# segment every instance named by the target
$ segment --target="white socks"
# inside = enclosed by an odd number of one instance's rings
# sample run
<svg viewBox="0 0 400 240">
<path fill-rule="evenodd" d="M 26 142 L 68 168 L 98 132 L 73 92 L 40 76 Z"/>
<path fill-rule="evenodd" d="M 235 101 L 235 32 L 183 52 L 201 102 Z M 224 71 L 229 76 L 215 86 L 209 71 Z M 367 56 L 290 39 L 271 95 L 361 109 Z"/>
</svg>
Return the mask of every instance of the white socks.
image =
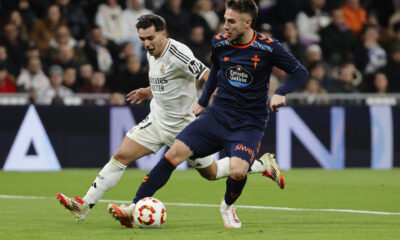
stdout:
<svg viewBox="0 0 400 240">
<path fill-rule="evenodd" d="M 83 198 L 89 205 L 94 204 L 110 189 L 118 183 L 124 172 L 127 166 L 119 162 L 112 157 L 108 163 L 104 166 L 95 179 L 92 185 L 86 194 Z"/>
<path fill-rule="evenodd" d="M 222 159 L 216 161 L 218 167 L 216 177 L 216 179 L 224 178 L 229 176 L 229 157 L 226 157 Z M 265 167 L 262 163 L 261 161 L 255 160 L 249 172 L 250 174 L 253 173 L 265 172 Z"/>
</svg>

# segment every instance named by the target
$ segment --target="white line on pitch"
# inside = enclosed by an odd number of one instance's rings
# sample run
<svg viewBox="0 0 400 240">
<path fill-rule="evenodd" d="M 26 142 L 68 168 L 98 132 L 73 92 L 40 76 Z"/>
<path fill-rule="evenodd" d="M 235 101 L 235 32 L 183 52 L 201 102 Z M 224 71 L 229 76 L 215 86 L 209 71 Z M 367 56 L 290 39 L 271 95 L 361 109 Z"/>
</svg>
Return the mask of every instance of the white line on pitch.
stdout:
<svg viewBox="0 0 400 240">
<path fill-rule="evenodd" d="M 327 212 L 331 212 L 354 213 L 364 214 L 387 215 L 400 215 L 400 213 L 396 212 L 390 212 L 372 211 L 362 210 L 340 209 L 315 209 L 299 208 L 277 207 L 259 206 L 237 205 L 236 208 L 255 209 L 273 210 L 292 211 L 306 211 Z M 172 203 L 164 202 L 165 205 L 176 206 L 204 207 L 219 207 L 219 205 L 209 204 L 185 203 Z M 50 197 L 32 196 L 27 196 L 5 195 L 0 195 L 0 198 L 9 199 L 54 199 Z M 131 201 L 115 200 L 99 200 L 99 202 L 128 203 Z"/>
</svg>

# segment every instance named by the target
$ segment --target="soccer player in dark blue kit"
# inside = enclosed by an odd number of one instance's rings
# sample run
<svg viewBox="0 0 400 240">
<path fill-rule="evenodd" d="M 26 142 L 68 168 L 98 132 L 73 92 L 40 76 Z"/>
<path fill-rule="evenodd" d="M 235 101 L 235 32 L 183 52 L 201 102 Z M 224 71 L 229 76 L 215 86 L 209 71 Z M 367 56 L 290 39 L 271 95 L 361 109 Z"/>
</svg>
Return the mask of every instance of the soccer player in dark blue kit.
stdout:
<svg viewBox="0 0 400 240">
<path fill-rule="evenodd" d="M 141 184 L 135 198 L 134 203 L 142 198 L 151 196 L 167 182 L 174 169 L 186 159 L 206 156 L 223 149 L 230 158 L 230 174 L 226 182 L 226 191 L 220 207 L 225 228 L 241 228 L 241 223 L 235 212 L 233 204 L 239 197 L 245 185 L 248 171 L 252 164 L 258 152 L 267 122 L 270 110 L 275 111 L 286 104 L 285 95 L 302 85 L 308 77 L 308 72 L 278 41 L 265 36 L 252 29 L 259 9 L 253 0 L 226 0 L 226 7 L 224 28 L 226 32 L 215 36 L 212 41 L 212 65 L 210 75 L 198 103 L 193 106 L 193 112 L 200 117 L 185 128 L 176 138 L 172 146 L 165 155 L 147 176 L 147 180 Z M 274 65 L 292 75 L 284 84 L 280 86 L 272 97 L 268 104 L 268 92 L 270 73 Z M 217 87 L 218 89 L 213 99 L 213 105 L 207 106 L 212 94 Z"/>
</svg>

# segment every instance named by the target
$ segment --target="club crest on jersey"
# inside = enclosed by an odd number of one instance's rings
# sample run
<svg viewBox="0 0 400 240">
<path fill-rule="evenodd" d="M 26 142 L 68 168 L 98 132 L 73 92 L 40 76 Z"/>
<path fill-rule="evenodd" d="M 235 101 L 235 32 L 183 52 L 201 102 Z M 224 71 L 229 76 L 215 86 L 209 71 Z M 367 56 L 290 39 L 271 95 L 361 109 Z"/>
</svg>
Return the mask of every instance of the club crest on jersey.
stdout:
<svg viewBox="0 0 400 240">
<path fill-rule="evenodd" d="M 165 73 L 165 66 L 163 63 L 160 68 L 160 73 L 163 74 Z"/>
<path fill-rule="evenodd" d="M 231 67 L 226 70 L 226 76 L 229 81 L 230 84 L 236 87 L 245 87 L 251 84 L 253 80 L 253 78 L 251 74 L 245 69 L 242 66 L 238 65 L 237 66 Z"/>
</svg>

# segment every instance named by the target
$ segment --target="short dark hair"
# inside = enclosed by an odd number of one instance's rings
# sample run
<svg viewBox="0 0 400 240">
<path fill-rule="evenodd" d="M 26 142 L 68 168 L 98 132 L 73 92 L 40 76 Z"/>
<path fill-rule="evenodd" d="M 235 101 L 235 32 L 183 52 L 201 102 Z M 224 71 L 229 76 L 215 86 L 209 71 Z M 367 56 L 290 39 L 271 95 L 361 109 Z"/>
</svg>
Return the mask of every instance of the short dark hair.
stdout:
<svg viewBox="0 0 400 240">
<path fill-rule="evenodd" d="M 143 15 L 138 18 L 138 23 L 137 21 L 136 28 L 138 29 L 143 28 L 141 29 L 146 29 L 152 27 L 150 26 L 154 26 L 156 32 L 162 31 L 166 29 L 166 22 L 164 18 L 158 15 L 154 14 L 146 14 L 148 15 Z"/>
<path fill-rule="evenodd" d="M 258 13 L 258 7 L 254 0 L 227 0 L 225 4 L 225 8 L 227 9 L 229 8 L 233 10 L 237 11 L 241 13 L 249 13 L 252 18 L 252 27 L 254 27 L 255 23 Z"/>
</svg>

